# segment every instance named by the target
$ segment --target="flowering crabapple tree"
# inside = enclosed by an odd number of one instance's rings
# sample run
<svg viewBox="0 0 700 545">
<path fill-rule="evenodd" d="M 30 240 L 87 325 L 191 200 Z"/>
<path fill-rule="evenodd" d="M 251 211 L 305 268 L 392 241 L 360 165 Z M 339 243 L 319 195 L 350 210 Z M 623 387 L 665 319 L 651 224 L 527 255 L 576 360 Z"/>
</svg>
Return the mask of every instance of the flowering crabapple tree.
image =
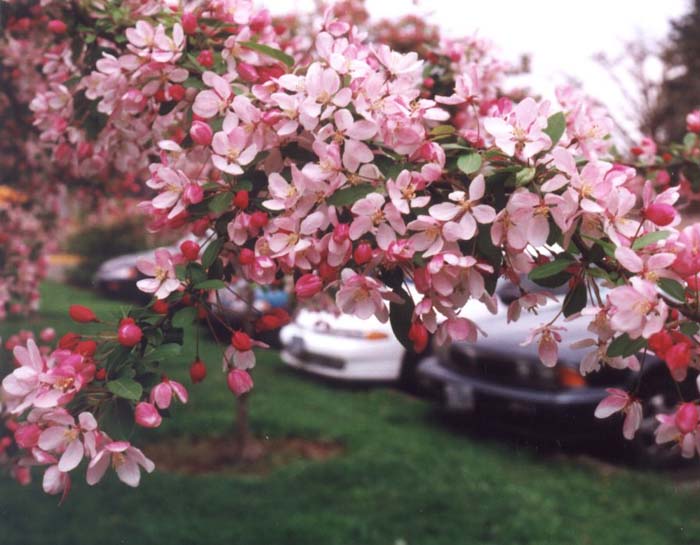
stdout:
<svg viewBox="0 0 700 545">
<path fill-rule="evenodd" d="M 481 40 L 439 38 L 419 51 L 394 50 L 340 9 L 331 8 L 296 25 L 283 25 L 247 0 L 66 2 L 45 0 L 27 12 L 53 34 L 45 53 L 53 55 L 52 84 L 39 89 L 31 102 L 35 125 L 50 157 L 79 170 L 97 162 L 106 176 L 130 173 L 154 192 L 141 206 L 159 231 L 187 226 L 201 238 L 183 244 L 176 253 L 163 248 L 137 266 L 148 277 L 137 284 L 154 299 L 113 321 L 76 304 L 68 310 L 75 323 L 96 323 L 97 334 L 69 333 L 54 346 L 48 337 L 39 344 L 27 334 L 16 338 L 14 370 L 3 379 L 3 459 L 19 481 L 27 482 L 30 466 L 44 466 L 43 488 L 47 493 L 66 493 L 84 458 L 87 483 L 96 484 L 111 465 L 125 484 L 137 486 L 141 470 L 153 471 L 153 463 L 108 425 L 107 412 L 124 409 L 136 425 L 153 429 L 172 404 L 188 402 L 186 387 L 161 373 L 181 347 L 184 329 L 221 321 L 214 296 L 238 278 L 264 286 L 291 276 L 297 301 L 334 306 L 340 312 L 391 322 L 397 338 L 410 350 L 422 353 L 430 342 L 477 341 L 480 327 L 459 311 L 473 298 L 493 309 L 496 281 L 504 276 L 520 288 L 520 295 L 507 309 L 511 320 L 554 297 L 548 289 L 569 286 L 558 314 L 531 332 L 544 365 L 554 366 L 568 319 L 581 316 L 590 320 L 590 338 L 580 340 L 582 375 L 607 367 L 630 369 L 644 379 L 644 360 L 654 354 L 666 362 L 670 376 L 683 387 L 676 409 L 658 417 L 657 442 L 678 444 L 688 458 L 698 450 L 698 392 L 691 368 L 698 367 L 700 225 L 683 226 L 675 206 L 688 164 L 697 166 L 699 128 L 692 113 L 685 142 L 659 154 L 652 142 L 645 141 L 627 163 L 613 149 L 608 115 L 574 88 L 558 89 L 556 103 L 529 96 L 513 101 L 505 91 L 507 69 Z M 253 331 L 231 330 L 222 361 L 228 387 L 238 397 L 251 390 L 257 333 L 283 326 L 290 316 L 280 311 L 257 315 Z M 601 418 L 624 413 L 623 435 L 633 438 L 645 413 L 639 391 L 612 390 L 595 412 Z M 193 383 L 204 379 L 208 368 L 198 354 L 189 371 Z M 527 275 L 543 288 L 528 292 L 520 280 Z"/>
</svg>

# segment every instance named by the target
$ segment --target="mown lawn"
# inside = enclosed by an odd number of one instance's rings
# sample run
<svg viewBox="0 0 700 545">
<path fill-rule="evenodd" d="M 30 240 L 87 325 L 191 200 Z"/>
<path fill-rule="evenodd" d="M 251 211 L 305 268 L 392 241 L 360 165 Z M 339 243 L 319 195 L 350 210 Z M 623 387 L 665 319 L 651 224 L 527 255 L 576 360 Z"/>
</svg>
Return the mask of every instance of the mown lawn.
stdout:
<svg viewBox="0 0 700 545">
<path fill-rule="evenodd" d="M 560 457 L 544 456 L 499 442 L 479 440 L 455 433 L 438 421 L 430 404 L 387 388 L 353 390 L 320 383 L 284 369 L 274 352 L 262 353 L 255 371 L 256 389 L 252 401 L 252 421 L 259 437 L 297 436 L 339 440 L 345 447 L 344 454 L 323 462 L 296 461 L 265 476 L 243 476 L 230 473 L 188 476 L 158 472 L 144 478 L 136 491 L 121 484 L 112 476 L 93 489 L 77 478 L 68 501 L 59 508 L 56 498 L 42 494 L 39 479 L 26 489 L 0 479 L 0 543 L 9 545 L 38 544 L 232 544 L 320 544 L 417 544 L 633 544 L 698 543 L 700 492 L 675 489 L 665 476 L 622 470 L 607 472 Z M 211 374 L 204 383 L 191 388 L 191 404 L 176 408 L 175 417 L 142 439 L 155 440 L 164 436 L 194 436 L 227 434 L 231 431 L 233 403 L 219 369 L 219 350 L 208 340 L 202 347 Z M 64 333 L 69 325 L 64 309 L 73 301 L 89 305 L 101 315 L 120 306 L 82 291 L 47 283 L 44 288 L 44 311 L 41 318 L 28 323 L 5 323 L 0 328 L 3 336 L 21 326 L 39 328 L 48 323 Z M 173 377 L 185 380 L 190 355 L 172 363 L 168 372 Z"/>
</svg>

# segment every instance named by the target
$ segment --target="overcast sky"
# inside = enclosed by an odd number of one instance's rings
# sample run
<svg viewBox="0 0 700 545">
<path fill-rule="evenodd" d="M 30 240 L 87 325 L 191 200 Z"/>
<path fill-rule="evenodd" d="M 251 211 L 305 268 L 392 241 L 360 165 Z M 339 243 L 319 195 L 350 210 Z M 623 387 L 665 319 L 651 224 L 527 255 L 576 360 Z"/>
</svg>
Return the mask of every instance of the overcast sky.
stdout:
<svg viewBox="0 0 700 545">
<path fill-rule="evenodd" d="M 554 86 L 572 76 L 581 81 L 587 92 L 603 101 L 613 111 L 618 110 L 617 119 L 624 123 L 624 116 L 618 112 L 626 107 L 617 85 L 592 57 L 598 52 L 606 52 L 609 57 L 614 58 L 624 53 L 624 43 L 641 35 L 651 42 L 662 40 L 668 33 L 670 21 L 688 11 L 688 0 L 591 0 L 579 1 L 549 0 L 491 0 L 487 2 L 474 2 L 467 0 L 367 0 L 366 5 L 374 17 L 393 17 L 408 13 L 421 13 L 445 30 L 448 35 L 459 36 L 476 32 L 493 41 L 506 59 L 516 63 L 522 53 L 530 53 L 532 57 L 532 76 L 527 80 L 537 92 L 550 97 Z M 310 9 L 313 0 L 267 0 L 263 3 L 275 13 Z M 653 64 L 649 71 L 655 72 Z"/>
</svg>

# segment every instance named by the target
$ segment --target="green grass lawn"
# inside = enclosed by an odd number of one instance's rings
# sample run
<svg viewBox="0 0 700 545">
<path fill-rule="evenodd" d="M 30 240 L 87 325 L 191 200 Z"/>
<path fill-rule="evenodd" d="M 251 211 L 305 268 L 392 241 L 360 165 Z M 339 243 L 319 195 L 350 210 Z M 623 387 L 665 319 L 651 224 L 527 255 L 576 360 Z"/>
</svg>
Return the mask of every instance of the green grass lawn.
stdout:
<svg viewBox="0 0 700 545">
<path fill-rule="evenodd" d="M 501 442 L 472 439 L 441 424 L 430 404 L 387 388 L 355 390 L 323 384 L 286 370 L 274 352 L 261 353 L 253 376 L 257 384 L 251 402 L 253 428 L 260 437 L 298 436 L 342 441 L 345 453 L 323 462 L 297 461 L 263 476 L 244 476 L 231 473 L 189 476 L 156 472 L 143 478 L 139 489 L 130 489 L 111 476 L 92 489 L 83 482 L 84 467 L 75 472 L 74 487 L 66 503 L 59 507 L 56 498 L 41 493 L 39 476 L 25 489 L 4 478 L 0 481 L 0 542 L 4 545 L 45 544 L 211 544 L 390 545 L 403 542 L 409 545 L 450 544 L 668 544 L 698 543 L 700 492 L 675 489 L 667 477 L 619 469 L 610 473 L 561 457 L 545 456 Z M 210 370 L 207 381 L 190 389 L 191 402 L 155 432 L 139 435 L 145 441 L 170 436 L 219 435 L 230 433 L 234 403 L 221 374 L 219 350 L 212 341 L 203 343 L 203 356 Z M 1 324 L 2 337 L 22 326 L 34 329 L 50 324 L 62 333 L 69 327 L 65 311 L 70 302 L 88 304 L 100 315 L 120 306 L 87 293 L 48 282 L 44 287 L 43 314 L 37 320 Z M 188 384 L 187 367 L 191 352 L 168 368 L 169 375 Z"/>
</svg>

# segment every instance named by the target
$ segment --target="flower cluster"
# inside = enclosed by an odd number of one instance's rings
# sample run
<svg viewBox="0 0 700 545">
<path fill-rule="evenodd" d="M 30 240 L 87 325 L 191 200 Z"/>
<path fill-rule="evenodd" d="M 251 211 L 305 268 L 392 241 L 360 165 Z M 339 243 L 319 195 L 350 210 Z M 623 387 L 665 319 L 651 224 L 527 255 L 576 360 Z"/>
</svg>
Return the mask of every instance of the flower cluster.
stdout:
<svg viewBox="0 0 700 545">
<path fill-rule="evenodd" d="M 65 424 L 42 420 L 34 410 L 54 409 L 90 383 L 132 402 L 135 423 L 155 428 L 173 396 L 186 403 L 185 389 L 165 377 L 154 387 L 152 369 L 143 372 L 142 364 L 164 356 L 164 332 L 219 318 L 212 299 L 239 280 L 266 286 L 290 277 L 299 302 L 332 300 L 340 312 L 392 321 L 397 336 L 410 350 L 423 351 L 432 335 L 436 342 L 478 339 L 479 328 L 462 309 L 473 298 L 493 307 L 496 280 L 508 277 L 521 292 L 507 312 L 514 319 L 552 299 L 545 289 L 528 291 L 520 280 L 526 275 L 544 288 L 569 286 L 559 314 L 531 332 L 544 365 L 555 366 L 568 317 L 589 317 L 591 338 L 580 340 L 582 375 L 607 366 L 639 371 L 638 354 L 655 354 L 677 382 L 684 382 L 699 363 L 700 225 L 682 226 L 676 207 L 692 164 L 697 168 L 698 114 L 689 115 L 687 141 L 660 154 L 655 143 L 645 139 L 626 163 L 610 145 L 611 121 L 605 112 L 574 88 L 559 88 L 556 102 L 507 95 L 507 71 L 483 41 L 431 39 L 416 52 L 368 39 L 367 27 L 356 25 L 362 10 L 325 10 L 308 40 L 309 25 L 283 25 L 247 0 L 208 0 L 177 4 L 154 0 L 147 2 L 104 2 L 70 10 L 66 2 L 48 2 L 59 23 L 87 20 L 99 23 L 71 49 L 72 27 L 54 23 L 53 63 L 31 104 L 40 138 L 56 162 L 77 178 L 142 180 L 153 193 L 139 205 L 157 231 L 187 226 L 201 241 L 181 246 L 179 254 L 159 249 L 153 262 L 140 262 L 140 288 L 155 299 L 148 309 L 136 311 L 119 322 L 116 342 L 130 349 L 129 357 L 101 362 L 104 376 L 90 375 L 91 361 L 71 352 L 24 364 L 5 380 L 9 412 L 28 412 L 40 433 L 62 424 L 71 440 L 48 448 L 59 463 L 50 480 L 62 479 L 79 452 L 89 454 L 88 479 L 93 480 L 112 458 L 129 465 L 120 476 L 130 485 L 147 462 L 133 446 L 105 439 L 93 450 L 91 410 L 69 414 Z M 253 388 L 254 332 L 233 331 L 223 360 L 229 388 L 239 397 Z M 624 411 L 623 434 L 630 439 L 643 420 L 643 405 L 635 393 L 612 389 L 595 414 L 602 418 Z M 678 438 L 686 455 L 697 427 L 696 404 L 686 403 L 660 422 L 658 441 Z M 256 332 L 281 326 L 290 317 L 272 311 L 255 317 Z M 203 379 L 207 369 L 197 357 L 190 370 L 193 383 Z M 48 377 L 57 373 L 71 379 L 57 394 Z M 75 308 L 74 319 L 90 322 L 95 316 Z M 114 374 L 116 369 L 134 371 L 130 377 Z"/>
</svg>

